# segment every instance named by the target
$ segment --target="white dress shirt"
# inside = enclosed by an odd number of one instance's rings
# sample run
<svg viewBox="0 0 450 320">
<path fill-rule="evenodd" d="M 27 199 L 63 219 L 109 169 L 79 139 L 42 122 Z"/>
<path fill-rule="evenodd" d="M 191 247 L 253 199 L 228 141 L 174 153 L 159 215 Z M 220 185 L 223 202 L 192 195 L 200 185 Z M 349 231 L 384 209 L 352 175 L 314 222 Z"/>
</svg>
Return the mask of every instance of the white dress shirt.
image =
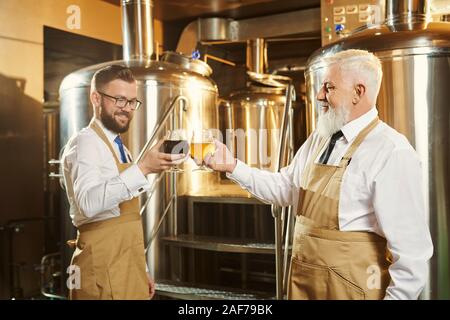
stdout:
<svg viewBox="0 0 450 320">
<path fill-rule="evenodd" d="M 103 220 L 119 216 L 120 214 L 119 204 L 138 196 L 150 188 L 150 184 L 138 166 L 134 164 L 119 174 L 115 160 L 110 150 L 93 129 L 86 127 L 69 140 L 64 151 L 62 159 L 64 180 L 70 207 L 70 214 L 73 224 L 78 227 L 86 223 Z M 97 123 L 101 128 L 112 145 L 119 160 L 121 159 L 118 145 L 114 141 L 117 134 L 105 128 L 101 122 L 96 119 Z M 125 147 L 128 160 L 132 160 L 129 152 Z M 69 179 L 73 183 L 68 183 Z"/>
<path fill-rule="evenodd" d="M 366 137 L 354 154 L 351 161 L 344 174 L 341 188 L 338 219 L 340 231 L 366 231 L 376 233 L 386 238 L 388 247 L 393 257 L 393 262 L 389 269 L 391 282 L 386 291 L 385 299 L 417 299 L 424 287 L 428 276 L 428 261 L 432 255 L 433 247 L 426 216 L 422 186 L 422 177 L 421 164 L 417 154 L 405 137 L 381 121 Z M 262 201 L 283 206 L 292 206 L 296 213 L 302 171 L 307 163 L 314 154 L 320 139 L 314 131 L 298 151 L 290 165 L 275 173 L 252 168 L 238 160 L 233 173 L 226 175 Z M 355 138 L 378 114 L 376 108 L 372 108 L 369 112 L 347 124 L 341 129 L 344 135 L 337 142 L 327 163 L 337 165 Z M 317 163 L 328 142 L 315 160 Z"/>
</svg>

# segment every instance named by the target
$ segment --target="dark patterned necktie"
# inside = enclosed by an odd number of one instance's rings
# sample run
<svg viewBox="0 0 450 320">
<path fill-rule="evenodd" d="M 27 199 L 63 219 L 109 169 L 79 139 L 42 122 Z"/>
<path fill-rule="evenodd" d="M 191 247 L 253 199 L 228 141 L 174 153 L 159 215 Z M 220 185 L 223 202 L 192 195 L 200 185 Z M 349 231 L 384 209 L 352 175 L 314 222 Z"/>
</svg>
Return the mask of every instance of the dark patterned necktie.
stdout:
<svg viewBox="0 0 450 320">
<path fill-rule="evenodd" d="M 323 154 L 321 156 L 319 160 L 319 163 L 323 164 L 327 164 L 329 158 L 333 150 L 337 140 L 339 140 L 343 135 L 342 131 L 340 129 L 339 131 L 333 134 L 331 138 L 330 142 Z"/>
</svg>

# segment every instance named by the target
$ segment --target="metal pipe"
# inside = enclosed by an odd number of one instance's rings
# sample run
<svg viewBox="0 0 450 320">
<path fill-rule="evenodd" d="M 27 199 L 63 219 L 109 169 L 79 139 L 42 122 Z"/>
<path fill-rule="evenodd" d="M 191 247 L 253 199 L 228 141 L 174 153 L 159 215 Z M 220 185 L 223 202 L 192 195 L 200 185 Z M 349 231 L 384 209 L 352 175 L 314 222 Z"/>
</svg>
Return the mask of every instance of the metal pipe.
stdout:
<svg viewBox="0 0 450 320">
<path fill-rule="evenodd" d="M 289 206 L 287 210 L 288 210 L 287 215 L 286 229 L 285 236 L 285 242 L 283 262 L 283 294 L 286 292 L 287 288 L 288 281 L 289 265 L 289 248 L 291 233 L 292 208 L 292 206 Z"/>
<path fill-rule="evenodd" d="M 150 137 L 150 139 L 148 140 L 138 156 L 135 160 L 135 164 L 137 164 L 143 156 L 147 150 L 153 143 L 160 132 L 164 127 L 167 121 L 175 108 L 176 102 L 180 101 L 184 101 L 185 105 L 184 103 L 182 110 L 185 111 L 187 110 L 187 105 L 188 101 L 186 97 L 181 95 L 175 97 L 171 104 L 164 114 L 161 119 L 158 123 Z"/>
<path fill-rule="evenodd" d="M 276 299 L 279 300 L 283 299 L 283 284 L 282 282 L 283 278 L 282 271 L 283 273 L 282 262 L 282 236 L 281 234 L 282 230 L 281 211 L 281 207 L 274 205 L 271 206 L 272 215 L 275 220 L 274 228 L 275 226 L 275 249 L 276 283 Z"/>
<path fill-rule="evenodd" d="M 40 290 L 42 295 L 48 298 L 55 299 L 65 300 L 66 298 L 65 296 L 59 295 L 54 294 L 46 292 L 45 287 L 45 279 L 46 263 L 48 259 L 55 257 L 60 257 L 61 253 L 59 252 L 58 252 L 50 254 L 44 255 L 41 259 L 40 273 L 41 277 L 41 290 Z"/>
<path fill-rule="evenodd" d="M 155 227 L 153 228 L 151 236 L 146 245 L 145 252 L 146 255 L 148 251 L 161 226 L 161 225 L 164 220 L 167 213 L 173 204 L 174 203 L 174 199 L 176 199 L 176 194 L 173 194 L 169 201 L 168 205 L 167 206 L 164 211 L 162 216 Z"/>
<path fill-rule="evenodd" d="M 283 162 L 284 152 L 284 147 L 286 143 L 286 128 L 288 128 L 289 124 L 289 116 L 290 110 L 292 107 L 292 100 L 294 99 L 295 95 L 295 90 L 292 84 L 290 82 L 286 88 L 286 97 L 285 108 L 281 125 L 280 139 L 280 143 L 278 146 L 277 154 L 279 155 L 276 171 L 279 171 Z"/>
<path fill-rule="evenodd" d="M 280 300 L 283 299 L 283 271 L 282 248 L 282 231 L 281 208 L 278 206 L 272 205 L 271 207 L 272 215 L 275 220 L 275 249 L 276 271 L 276 298 Z M 288 119 L 291 107 L 292 107 L 292 101 L 294 89 L 293 85 L 290 82 L 286 88 L 286 94 L 285 107 L 282 121 L 281 125 L 280 138 L 280 143 L 278 146 L 278 161 L 275 168 L 278 173 L 283 161 L 286 140 L 286 129 L 289 125 L 289 119 Z"/>
<path fill-rule="evenodd" d="M 289 269 L 289 247 L 291 235 L 292 213 L 292 206 L 289 206 L 287 214 L 285 238 L 285 242 L 283 262 L 283 294 L 287 292 L 288 279 Z M 294 153 L 294 133 L 293 129 L 294 124 L 293 115 L 293 108 L 289 108 L 289 125 L 288 129 L 289 134 L 288 147 L 287 164 L 293 159 Z M 295 99 L 297 97 L 293 97 L 291 101 Z M 291 92 L 294 96 L 295 91 Z"/>
<path fill-rule="evenodd" d="M 248 70 L 254 72 L 258 73 L 263 74 L 267 68 L 267 48 L 265 40 L 262 38 L 255 38 L 257 39 L 247 40 L 246 63 Z"/>
<path fill-rule="evenodd" d="M 140 215 L 142 216 L 145 211 L 148 204 L 153 194 L 157 187 L 159 182 L 165 174 L 165 172 L 161 172 L 160 174 L 159 172 L 157 179 L 154 180 L 152 185 L 150 189 L 151 190 L 147 192 L 147 197 L 146 201 L 140 210 Z"/>
<path fill-rule="evenodd" d="M 429 18 L 430 10 L 429 0 L 387 0 L 386 5 L 386 23 L 389 25 L 393 25 L 399 23 L 408 23 L 421 21 L 425 21 Z"/>
<path fill-rule="evenodd" d="M 197 20 L 197 26 L 198 30 L 197 30 L 199 38 L 203 41 L 219 41 L 226 40 L 230 38 L 230 25 L 233 20 L 231 19 L 216 17 L 210 18 L 202 18 Z"/>
<path fill-rule="evenodd" d="M 177 174 L 172 172 L 169 179 L 169 183 L 170 193 L 172 196 L 174 205 L 172 205 L 172 216 L 175 221 L 174 223 L 176 224 L 177 212 Z M 176 121 L 177 120 L 175 114 L 173 114 L 171 128 L 173 129 L 178 128 L 182 128 L 183 124 L 183 114 L 182 111 L 179 115 L 178 120 L 178 125 Z M 173 222 L 172 225 L 173 227 Z M 172 229 L 171 232 L 173 231 Z"/>
<path fill-rule="evenodd" d="M 153 0 L 122 0 L 122 23 L 123 45 L 123 55 L 125 62 L 134 59 L 142 61 L 150 60 L 155 51 L 154 46 L 153 17 Z"/>
<path fill-rule="evenodd" d="M 217 61 L 221 63 L 229 65 L 234 67 L 235 65 L 236 67 L 236 63 L 214 56 L 210 54 L 205 54 L 204 57 L 204 61 L 206 64 L 208 59 L 209 59 Z"/>
<path fill-rule="evenodd" d="M 140 160 L 145 152 L 148 148 L 153 142 L 160 132 L 164 127 L 165 123 L 170 117 L 172 115 L 177 101 L 184 101 L 185 105 L 184 103 L 182 110 L 185 111 L 187 110 L 187 98 L 183 96 L 179 95 L 174 99 L 159 123 L 137 158 L 135 161 L 136 164 Z M 151 198 L 152 197 L 157 186 L 160 181 L 165 174 L 165 172 L 161 172 L 158 176 L 154 181 L 150 189 L 147 193 L 147 198 L 144 204 L 140 210 L 140 215 L 142 216 L 146 209 Z M 182 112 L 180 115 L 180 124 L 182 124 Z"/>
</svg>

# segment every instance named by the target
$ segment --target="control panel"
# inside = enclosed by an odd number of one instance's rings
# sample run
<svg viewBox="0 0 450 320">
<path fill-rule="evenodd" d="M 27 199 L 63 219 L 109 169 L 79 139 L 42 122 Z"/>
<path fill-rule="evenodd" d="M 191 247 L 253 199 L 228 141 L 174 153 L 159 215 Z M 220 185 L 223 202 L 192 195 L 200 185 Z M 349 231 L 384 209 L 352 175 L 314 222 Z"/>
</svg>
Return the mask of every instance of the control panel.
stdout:
<svg viewBox="0 0 450 320">
<path fill-rule="evenodd" d="M 321 28 L 322 46 L 339 40 L 342 38 L 347 36 L 356 29 L 366 25 L 382 23 L 385 19 L 385 0 L 321 0 Z"/>
</svg>

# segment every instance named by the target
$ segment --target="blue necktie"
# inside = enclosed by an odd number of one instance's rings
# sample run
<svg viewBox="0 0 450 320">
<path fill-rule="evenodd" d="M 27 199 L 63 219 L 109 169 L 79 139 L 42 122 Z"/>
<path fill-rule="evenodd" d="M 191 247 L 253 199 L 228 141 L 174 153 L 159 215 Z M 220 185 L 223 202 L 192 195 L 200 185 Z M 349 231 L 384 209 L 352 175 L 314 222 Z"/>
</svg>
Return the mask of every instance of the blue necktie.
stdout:
<svg viewBox="0 0 450 320">
<path fill-rule="evenodd" d="M 118 145 L 121 157 L 122 164 L 123 163 L 127 163 L 127 159 L 125 153 L 122 141 L 119 135 L 114 139 L 114 142 Z"/>
</svg>

